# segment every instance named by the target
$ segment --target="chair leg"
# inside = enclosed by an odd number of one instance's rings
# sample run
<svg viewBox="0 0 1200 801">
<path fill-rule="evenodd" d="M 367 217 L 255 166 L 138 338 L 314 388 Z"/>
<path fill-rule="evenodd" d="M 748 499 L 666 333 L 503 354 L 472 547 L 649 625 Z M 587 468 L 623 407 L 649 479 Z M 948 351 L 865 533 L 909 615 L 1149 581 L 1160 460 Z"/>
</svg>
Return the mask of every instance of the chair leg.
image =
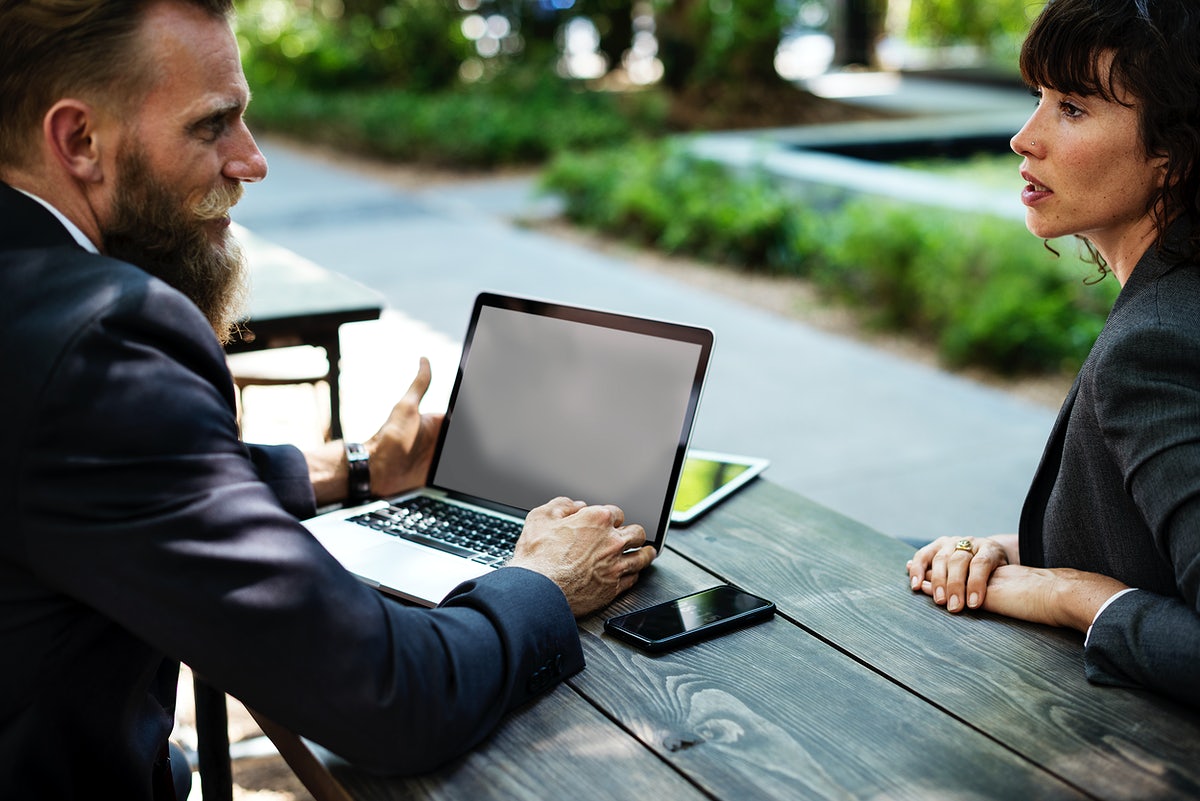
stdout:
<svg viewBox="0 0 1200 801">
<path fill-rule="evenodd" d="M 193 680 L 194 690 L 199 771 L 204 801 L 232 801 L 232 775 L 228 731 L 228 717 L 225 694 L 205 682 L 195 675 Z"/>
</svg>

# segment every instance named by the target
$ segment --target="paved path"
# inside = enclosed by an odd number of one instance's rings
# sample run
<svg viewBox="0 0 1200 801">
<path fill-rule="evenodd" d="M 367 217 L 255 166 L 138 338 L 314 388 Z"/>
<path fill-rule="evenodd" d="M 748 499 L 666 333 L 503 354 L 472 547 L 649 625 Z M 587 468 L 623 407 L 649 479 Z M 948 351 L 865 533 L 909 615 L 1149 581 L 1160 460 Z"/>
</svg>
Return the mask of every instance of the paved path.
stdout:
<svg viewBox="0 0 1200 801">
<path fill-rule="evenodd" d="M 430 355 L 436 374 L 428 405 L 443 404 L 457 364 L 458 347 L 475 294 L 484 289 L 536 296 L 701 324 L 716 331 L 717 346 L 693 441 L 696 447 L 762 455 L 772 459 L 769 478 L 889 534 L 910 539 L 947 534 L 982 534 L 1015 530 L 1021 502 L 1053 419 L 1053 411 L 927 367 L 915 364 L 646 270 L 624 260 L 512 224 L 511 217 L 540 212 L 546 202 L 535 197 L 528 179 L 504 179 L 449 183 L 412 191 L 308 156 L 268 139 L 262 144 L 271 166 L 266 182 L 250 188 L 235 214 L 237 221 L 265 237 L 383 292 L 390 307 L 382 322 L 351 325 L 344 333 L 345 425 L 348 437 L 368 436 L 409 381 L 419 353 Z"/>
</svg>

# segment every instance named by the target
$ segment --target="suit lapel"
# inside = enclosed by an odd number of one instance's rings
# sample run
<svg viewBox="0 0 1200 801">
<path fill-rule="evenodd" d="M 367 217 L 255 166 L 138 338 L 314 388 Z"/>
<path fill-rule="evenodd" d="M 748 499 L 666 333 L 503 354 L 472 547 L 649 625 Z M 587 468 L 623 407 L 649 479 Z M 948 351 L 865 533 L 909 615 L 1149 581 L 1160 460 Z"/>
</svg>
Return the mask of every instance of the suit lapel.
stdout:
<svg viewBox="0 0 1200 801">
<path fill-rule="evenodd" d="M 48 247 L 77 244 L 68 231 L 48 210 L 32 199 L 6 184 L 0 182 L 0 250 Z"/>
<path fill-rule="evenodd" d="M 1059 473 L 1068 423 L 1079 388 L 1081 378 L 1077 376 L 1059 412 L 1021 512 L 1019 527 L 1020 559 L 1023 565 L 1044 566 L 1043 525 L 1048 502 Z"/>
<path fill-rule="evenodd" d="M 1020 556 L 1022 565 L 1044 566 L 1044 521 L 1049 500 L 1060 471 L 1068 423 L 1088 361 L 1092 358 L 1090 353 L 1069 392 L 1059 413 L 1022 509 L 1019 526 Z M 1162 248 L 1152 247 L 1141 257 L 1115 301 L 1099 337 L 1104 337 L 1106 332 L 1121 327 L 1124 310 L 1137 294 L 1154 285 L 1159 277 L 1181 264 L 1178 254 L 1195 227 L 1191 217 L 1182 217 L 1171 224 Z"/>
</svg>

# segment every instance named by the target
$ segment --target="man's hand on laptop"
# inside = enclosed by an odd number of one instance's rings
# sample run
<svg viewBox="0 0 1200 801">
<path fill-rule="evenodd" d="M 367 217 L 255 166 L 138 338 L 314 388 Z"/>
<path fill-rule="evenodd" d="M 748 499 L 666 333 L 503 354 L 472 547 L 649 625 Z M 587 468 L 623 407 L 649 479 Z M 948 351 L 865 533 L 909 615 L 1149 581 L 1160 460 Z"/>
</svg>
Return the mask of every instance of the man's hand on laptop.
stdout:
<svg viewBox="0 0 1200 801">
<path fill-rule="evenodd" d="M 624 513 L 620 508 L 610 505 L 588 506 L 582 502 L 561 497 L 533 510 L 527 515 L 524 529 L 509 564 L 526 568 L 546 575 L 562 589 L 574 615 L 579 618 L 606 606 L 635 583 L 641 570 L 650 564 L 657 555 L 653 547 L 645 545 L 645 532 L 641 524 L 624 525 Z"/>
</svg>

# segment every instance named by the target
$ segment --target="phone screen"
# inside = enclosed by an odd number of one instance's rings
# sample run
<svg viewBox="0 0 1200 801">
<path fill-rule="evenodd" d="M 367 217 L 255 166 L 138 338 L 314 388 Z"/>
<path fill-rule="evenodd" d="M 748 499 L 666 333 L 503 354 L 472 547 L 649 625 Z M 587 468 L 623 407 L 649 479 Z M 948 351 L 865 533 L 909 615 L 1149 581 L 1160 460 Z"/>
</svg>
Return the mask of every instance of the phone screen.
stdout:
<svg viewBox="0 0 1200 801">
<path fill-rule="evenodd" d="M 604 625 L 607 630 L 641 647 L 651 650 L 662 650 L 691 642 L 742 625 L 768 618 L 774 614 L 775 608 L 772 602 L 728 585 L 721 585 L 667 602 L 609 619 Z"/>
</svg>

